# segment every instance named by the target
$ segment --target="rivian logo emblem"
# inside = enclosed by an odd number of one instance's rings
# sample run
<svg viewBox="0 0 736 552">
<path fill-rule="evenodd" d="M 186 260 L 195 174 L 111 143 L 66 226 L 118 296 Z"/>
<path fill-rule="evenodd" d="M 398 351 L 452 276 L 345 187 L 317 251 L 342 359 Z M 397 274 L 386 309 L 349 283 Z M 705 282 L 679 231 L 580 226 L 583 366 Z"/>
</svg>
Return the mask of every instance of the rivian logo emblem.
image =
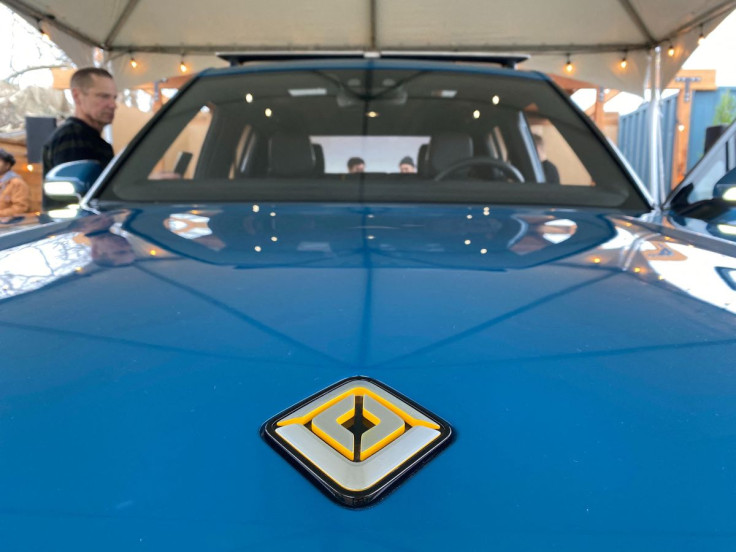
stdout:
<svg viewBox="0 0 736 552">
<path fill-rule="evenodd" d="M 262 434 L 267 442 L 309 474 L 317 484 L 333 498 L 346 505 L 354 507 L 365 506 L 383 494 L 447 443 L 451 436 L 451 428 L 446 422 L 379 382 L 365 377 L 356 377 L 339 382 L 272 418 L 262 426 Z"/>
</svg>

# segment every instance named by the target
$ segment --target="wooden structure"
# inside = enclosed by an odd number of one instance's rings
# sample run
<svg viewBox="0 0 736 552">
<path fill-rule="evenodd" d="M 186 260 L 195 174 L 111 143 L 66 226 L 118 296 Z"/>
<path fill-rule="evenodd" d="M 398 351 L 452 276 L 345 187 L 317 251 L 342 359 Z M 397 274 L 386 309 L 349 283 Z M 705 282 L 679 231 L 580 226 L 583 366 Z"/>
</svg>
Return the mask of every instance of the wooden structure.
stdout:
<svg viewBox="0 0 736 552">
<path fill-rule="evenodd" d="M 691 124 L 691 110 L 694 91 L 716 90 L 716 70 L 680 70 L 665 88 L 678 90 L 676 114 L 677 128 L 674 142 L 672 160 L 672 177 L 669 185 L 673 188 L 684 178 L 687 168 L 689 132 Z M 620 94 L 619 90 L 611 90 L 573 79 L 552 75 L 554 81 L 570 95 L 581 89 L 596 89 L 596 102 L 585 111 L 604 134 L 616 144 L 619 124 L 619 117 L 617 113 L 605 111 L 605 104 Z"/>
</svg>

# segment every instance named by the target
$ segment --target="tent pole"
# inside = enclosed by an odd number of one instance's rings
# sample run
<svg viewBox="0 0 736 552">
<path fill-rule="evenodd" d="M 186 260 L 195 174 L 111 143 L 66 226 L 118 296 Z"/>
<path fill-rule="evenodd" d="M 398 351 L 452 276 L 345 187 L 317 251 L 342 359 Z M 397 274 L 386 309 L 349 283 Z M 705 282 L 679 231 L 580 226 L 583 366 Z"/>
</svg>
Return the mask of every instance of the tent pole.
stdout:
<svg viewBox="0 0 736 552">
<path fill-rule="evenodd" d="M 660 120 L 661 67 L 661 46 L 653 47 L 650 68 L 651 72 L 650 79 L 649 126 L 650 151 L 649 160 L 649 185 L 655 204 L 655 209 L 660 210 L 665 198 L 665 194 L 662 169 L 662 150 Z"/>
<path fill-rule="evenodd" d="M 376 19 L 377 11 L 376 0 L 370 0 L 370 51 L 377 51 L 377 23 Z"/>
</svg>

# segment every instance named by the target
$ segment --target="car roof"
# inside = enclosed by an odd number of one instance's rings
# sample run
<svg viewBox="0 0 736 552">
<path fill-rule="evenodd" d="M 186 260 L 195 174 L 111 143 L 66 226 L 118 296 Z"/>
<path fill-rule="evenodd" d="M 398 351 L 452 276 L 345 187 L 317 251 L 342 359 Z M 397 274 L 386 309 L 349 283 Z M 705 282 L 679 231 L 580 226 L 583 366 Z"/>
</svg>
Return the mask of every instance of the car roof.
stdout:
<svg viewBox="0 0 736 552">
<path fill-rule="evenodd" d="M 237 66 L 225 68 L 213 68 L 207 69 L 200 73 L 200 78 L 208 78 L 226 75 L 234 75 L 258 72 L 291 71 L 325 69 L 383 69 L 474 73 L 541 81 L 552 81 L 545 74 L 535 71 L 521 71 L 517 69 L 503 68 L 491 63 L 439 61 L 420 59 L 346 58 L 319 58 L 317 59 L 301 59 L 277 61 L 256 61 Z"/>
<path fill-rule="evenodd" d="M 217 56 L 235 66 L 250 62 L 307 60 L 308 59 L 402 59 L 431 61 L 488 63 L 514 69 L 518 64 L 528 60 L 531 55 L 516 53 L 458 52 L 434 51 L 383 51 L 378 52 L 362 51 L 329 51 L 321 50 L 289 51 L 266 50 L 262 51 L 228 52 L 218 52 Z"/>
</svg>

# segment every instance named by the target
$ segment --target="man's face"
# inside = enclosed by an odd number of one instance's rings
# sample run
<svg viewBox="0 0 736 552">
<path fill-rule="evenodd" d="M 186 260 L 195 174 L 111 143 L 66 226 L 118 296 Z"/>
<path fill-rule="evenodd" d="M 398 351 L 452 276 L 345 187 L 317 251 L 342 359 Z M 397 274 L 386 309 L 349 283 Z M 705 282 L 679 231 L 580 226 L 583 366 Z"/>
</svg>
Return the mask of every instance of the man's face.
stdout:
<svg viewBox="0 0 736 552">
<path fill-rule="evenodd" d="M 72 90 L 75 106 L 75 115 L 89 124 L 100 130 L 106 125 L 113 121 L 116 107 L 117 90 L 114 81 L 109 78 L 96 75 L 92 75 L 92 85 L 85 89 L 76 88 Z"/>
<path fill-rule="evenodd" d="M 5 173 L 9 170 L 10 170 L 11 166 L 10 162 L 0 159 L 0 175 Z"/>
<path fill-rule="evenodd" d="M 365 170 L 365 165 L 362 163 L 354 165 L 349 169 L 350 174 L 351 173 L 363 173 Z"/>
<path fill-rule="evenodd" d="M 399 166 L 401 174 L 402 173 L 412 173 L 416 172 L 415 168 L 414 166 L 407 163 L 404 164 L 402 164 Z"/>
</svg>

